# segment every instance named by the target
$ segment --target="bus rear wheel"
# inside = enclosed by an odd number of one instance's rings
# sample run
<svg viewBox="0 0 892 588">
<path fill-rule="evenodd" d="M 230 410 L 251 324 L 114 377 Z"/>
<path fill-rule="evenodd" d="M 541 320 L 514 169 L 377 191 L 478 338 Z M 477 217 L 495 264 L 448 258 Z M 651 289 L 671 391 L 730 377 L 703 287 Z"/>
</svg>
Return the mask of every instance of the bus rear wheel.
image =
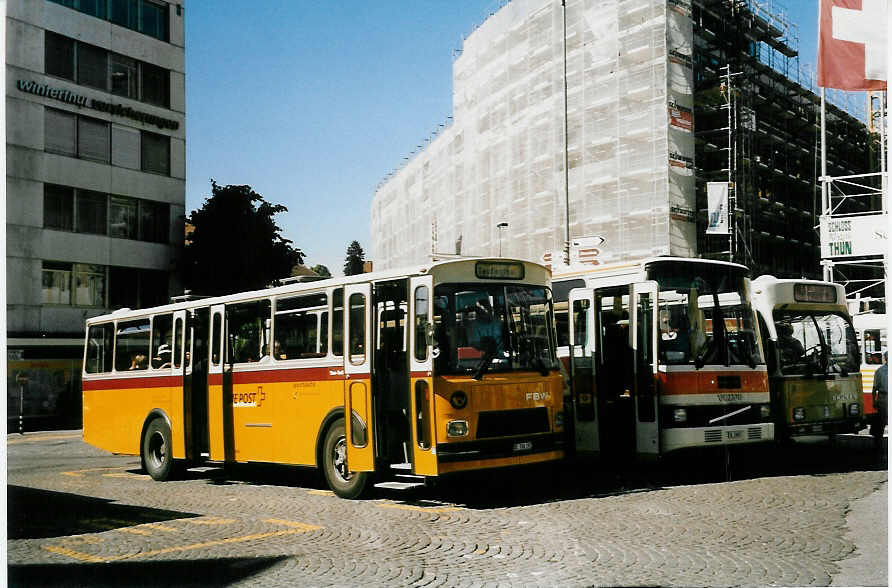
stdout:
<svg viewBox="0 0 892 588">
<path fill-rule="evenodd" d="M 171 436 L 170 428 L 165 420 L 161 418 L 155 418 L 146 426 L 141 445 L 141 456 L 146 471 L 155 481 L 165 481 L 169 478 L 173 470 L 173 462 Z"/>
<path fill-rule="evenodd" d="M 330 488 L 337 496 L 347 499 L 354 499 L 359 497 L 365 489 L 368 479 L 368 472 L 354 472 L 349 470 L 347 462 L 347 444 L 344 419 L 338 419 L 328 429 L 323 446 L 322 461 L 323 472 Z"/>
</svg>

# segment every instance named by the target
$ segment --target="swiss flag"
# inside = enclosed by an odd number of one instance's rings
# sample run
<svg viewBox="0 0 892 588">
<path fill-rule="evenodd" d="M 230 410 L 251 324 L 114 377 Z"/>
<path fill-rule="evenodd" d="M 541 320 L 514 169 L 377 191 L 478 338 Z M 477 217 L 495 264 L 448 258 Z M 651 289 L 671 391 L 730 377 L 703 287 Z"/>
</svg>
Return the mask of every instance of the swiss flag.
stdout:
<svg viewBox="0 0 892 588">
<path fill-rule="evenodd" d="M 887 0 L 820 0 L 818 63 L 818 86 L 852 91 L 869 90 L 885 90 L 887 86 Z"/>
</svg>

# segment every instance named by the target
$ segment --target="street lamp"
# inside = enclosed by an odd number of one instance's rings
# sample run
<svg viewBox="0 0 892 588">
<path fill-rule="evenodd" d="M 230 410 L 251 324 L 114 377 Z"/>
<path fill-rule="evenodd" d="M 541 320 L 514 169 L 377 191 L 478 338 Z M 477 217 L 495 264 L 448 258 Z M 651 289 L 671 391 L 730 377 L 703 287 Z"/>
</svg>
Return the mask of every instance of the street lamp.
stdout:
<svg viewBox="0 0 892 588">
<path fill-rule="evenodd" d="M 499 257 L 502 257 L 502 229 L 509 227 L 507 222 L 499 222 L 496 226 L 499 231 Z"/>
</svg>

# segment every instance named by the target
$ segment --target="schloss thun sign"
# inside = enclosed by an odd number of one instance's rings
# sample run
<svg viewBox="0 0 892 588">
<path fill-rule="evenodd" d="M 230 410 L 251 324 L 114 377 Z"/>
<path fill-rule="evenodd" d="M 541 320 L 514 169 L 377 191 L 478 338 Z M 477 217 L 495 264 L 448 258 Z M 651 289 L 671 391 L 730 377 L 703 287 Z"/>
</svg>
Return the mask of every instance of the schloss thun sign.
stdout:
<svg viewBox="0 0 892 588">
<path fill-rule="evenodd" d="M 180 126 L 178 121 L 163 118 L 118 104 L 114 104 L 76 94 L 70 91 L 51 87 L 46 84 L 41 84 L 33 81 L 17 80 L 17 86 L 20 91 L 26 92 L 82 107 L 89 108 L 114 115 L 126 117 L 147 124 L 154 125 L 161 129 L 165 128 L 175 130 Z"/>
</svg>

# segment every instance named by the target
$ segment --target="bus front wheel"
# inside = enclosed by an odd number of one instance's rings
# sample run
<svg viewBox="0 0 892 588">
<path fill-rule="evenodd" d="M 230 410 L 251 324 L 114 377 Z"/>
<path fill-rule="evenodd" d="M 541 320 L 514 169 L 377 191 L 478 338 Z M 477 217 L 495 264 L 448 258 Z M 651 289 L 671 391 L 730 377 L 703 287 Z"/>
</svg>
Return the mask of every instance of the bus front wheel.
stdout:
<svg viewBox="0 0 892 588">
<path fill-rule="evenodd" d="M 173 469 L 173 462 L 171 436 L 170 428 L 165 420 L 161 418 L 156 418 L 149 423 L 145 430 L 142 441 L 142 460 L 146 471 L 155 481 L 164 481 L 169 478 Z"/>
<path fill-rule="evenodd" d="M 339 419 L 328 428 L 323 447 L 322 462 L 323 472 L 329 486 L 336 495 L 342 498 L 351 499 L 358 498 L 365 489 L 368 478 L 368 472 L 354 472 L 349 470 L 347 462 L 347 444 L 344 419 Z"/>
</svg>

